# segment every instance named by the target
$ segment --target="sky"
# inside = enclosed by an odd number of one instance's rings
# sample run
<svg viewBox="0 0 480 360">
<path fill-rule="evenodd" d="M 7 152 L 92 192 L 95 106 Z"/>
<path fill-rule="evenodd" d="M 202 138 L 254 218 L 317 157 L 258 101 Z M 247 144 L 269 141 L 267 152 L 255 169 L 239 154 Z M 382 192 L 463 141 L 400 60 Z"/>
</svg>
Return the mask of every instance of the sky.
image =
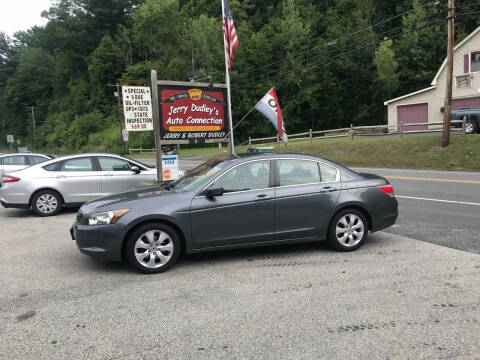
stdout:
<svg viewBox="0 0 480 360">
<path fill-rule="evenodd" d="M 35 25 L 46 25 L 46 20 L 41 17 L 42 10 L 48 10 L 52 1 L 53 0 L 0 0 L 0 31 L 4 32 L 11 37 L 16 31 L 22 30 L 26 30 Z"/>
</svg>

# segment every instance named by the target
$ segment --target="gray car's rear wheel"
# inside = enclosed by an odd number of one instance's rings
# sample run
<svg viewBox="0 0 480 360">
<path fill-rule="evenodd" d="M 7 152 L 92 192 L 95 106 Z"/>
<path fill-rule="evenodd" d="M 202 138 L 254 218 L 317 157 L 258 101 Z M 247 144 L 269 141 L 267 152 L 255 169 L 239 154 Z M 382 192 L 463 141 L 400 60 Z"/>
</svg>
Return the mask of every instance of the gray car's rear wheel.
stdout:
<svg viewBox="0 0 480 360">
<path fill-rule="evenodd" d="M 352 251 L 358 249 L 363 243 L 367 237 L 368 233 L 368 225 L 367 221 L 362 213 L 355 209 L 345 209 L 336 214 L 332 220 L 329 230 L 328 239 L 329 244 L 336 250 L 341 251 Z"/>
<path fill-rule="evenodd" d="M 149 274 L 164 272 L 177 261 L 181 251 L 181 243 L 177 232 L 169 226 L 161 223 L 149 223 L 139 227 L 133 231 L 127 240 L 125 251 L 126 258 L 131 265 L 141 272 Z"/>
<path fill-rule="evenodd" d="M 43 217 L 56 215 L 62 210 L 63 200 L 60 194 L 53 190 L 43 190 L 36 193 L 33 198 L 31 203 L 33 211 L 38 215 Z"/>
</svg>

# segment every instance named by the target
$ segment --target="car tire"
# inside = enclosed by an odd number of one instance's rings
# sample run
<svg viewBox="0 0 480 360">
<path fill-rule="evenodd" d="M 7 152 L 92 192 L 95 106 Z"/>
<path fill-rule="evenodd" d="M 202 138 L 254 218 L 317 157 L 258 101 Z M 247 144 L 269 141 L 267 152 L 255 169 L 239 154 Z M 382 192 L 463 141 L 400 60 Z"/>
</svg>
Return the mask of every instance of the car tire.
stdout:
<svg viewBox="0 0 480 360">
<path fill-rule="evenodd" d="M 129 263 L 137 270 L 141 273 L 150 274 L 160 273 L 165 271 L 177 261 L 181 252 L 181 243 L 178 233 L 168 225 L 161 223 L 149 223 L 140 226 L 133 231 L 127 240 L 125 248 L 125 256 Z"/>
<path fill-rule="evenodd" d="M 473 134 L 477 133 L 478 130 L 477 125 L 475 122 L 466 122 L 465 125 L 465 133 L 468 134 Z"/>
<path fill-rule="evenodd" d="M 33 198 L 31 203 L 33 211 L 39 216 L 44 217 L 50 216 L 54 216 L 61 212 L 63 204 L 63 199 L 61 195 L 57 192 L 53 190 L 43 190 L 36 193 Z"/>
<path fill-rule="evenodd" d="M 328 236 L 328 243 L 335 250 L 344 252 L 353 251 L 359 248 L 365 241 L 368 235 L 368 223 L 364 215 L 359 211 L 355 209 L 345 209 L 336 214 L 333 218 L 330 224 Z"/>
</svg>

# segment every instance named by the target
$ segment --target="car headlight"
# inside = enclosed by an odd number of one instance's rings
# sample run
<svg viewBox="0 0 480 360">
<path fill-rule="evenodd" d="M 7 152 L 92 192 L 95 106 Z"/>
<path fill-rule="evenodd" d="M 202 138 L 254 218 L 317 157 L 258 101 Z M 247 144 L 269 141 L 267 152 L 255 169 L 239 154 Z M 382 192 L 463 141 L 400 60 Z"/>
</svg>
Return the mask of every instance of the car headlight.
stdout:
<svg viewBox="0 0 480 360">
<path fill-rule="evenodd" d="M 115 210 L 106 212 L 90 214 L 87 215 L 85 223 L 91 226 L 96 225 L 100 225 L 113 224 L 117 222 L 119 218 L 130 211 L 130 209 L 122 209 L 118 210 Z"/>
</svg>

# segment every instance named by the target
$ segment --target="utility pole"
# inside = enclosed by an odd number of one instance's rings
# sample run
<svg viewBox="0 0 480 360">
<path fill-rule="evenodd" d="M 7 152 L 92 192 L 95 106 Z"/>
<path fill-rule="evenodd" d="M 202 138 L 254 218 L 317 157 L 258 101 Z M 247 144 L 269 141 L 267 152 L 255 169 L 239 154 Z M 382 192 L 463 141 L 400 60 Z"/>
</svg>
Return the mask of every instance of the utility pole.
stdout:
<svg viewBox="0 0 480 360">
<path fill-rule="evenodd" d="M 34 113 L 34 108 L 32 105 L 31 110 L 32 116 L 33 128 L 35 134 L 36 131 L 36 127 Z"/>
<path fill-rule="evenodd" d="M 450 140 L 450 132 L 451 110 L 452 98 L 453 76 L 453 69 L 454 35 L 454 27 L 455 9 L 454 0 L 449 0 L 448 19 L 448 39 L 447 62 L 447 69 L 446 92 L 444 111 L 443 138 L 442 136 L 442 147 L 448 147 Z"/>
<path fill-rule="evenodd" d="M 32 117 L 32 121 L 34 134 L 36 131 L 36 125 L 34 113 L 34 109 L 35 109 L 38 107 L 30 106 L 26 108 L 30 110 Z"/>
<path fill-rule="evenodd" d="M 156 70 L 151 70 L 151 78 L 152 110 L 153 124 L 154 128 L 155 146 L 155 151 L 157 174 L 157 181 L 163 181 L 162 160 L 161 139 L 160 134 L 160 130 L 159 107 L 160 106 L 158 94 L 158 81 L 157 74 Z"/>
<path fill-rule="evenodd" d="M 120 86 L 117 82 L 116 84 L 107 84 L 107 86 L 112 87 L 116 87 L 116 91 L 114 94 L 117 98 L 118 110 L 120 125 L 120 138 L 122 142 L 123 140 L 123 134 L 122 130 L 124 126 L 124 123 L 122 115 L 122 108 L 120 99 L 121 93 L 121 84 Z"/>
</svg>

